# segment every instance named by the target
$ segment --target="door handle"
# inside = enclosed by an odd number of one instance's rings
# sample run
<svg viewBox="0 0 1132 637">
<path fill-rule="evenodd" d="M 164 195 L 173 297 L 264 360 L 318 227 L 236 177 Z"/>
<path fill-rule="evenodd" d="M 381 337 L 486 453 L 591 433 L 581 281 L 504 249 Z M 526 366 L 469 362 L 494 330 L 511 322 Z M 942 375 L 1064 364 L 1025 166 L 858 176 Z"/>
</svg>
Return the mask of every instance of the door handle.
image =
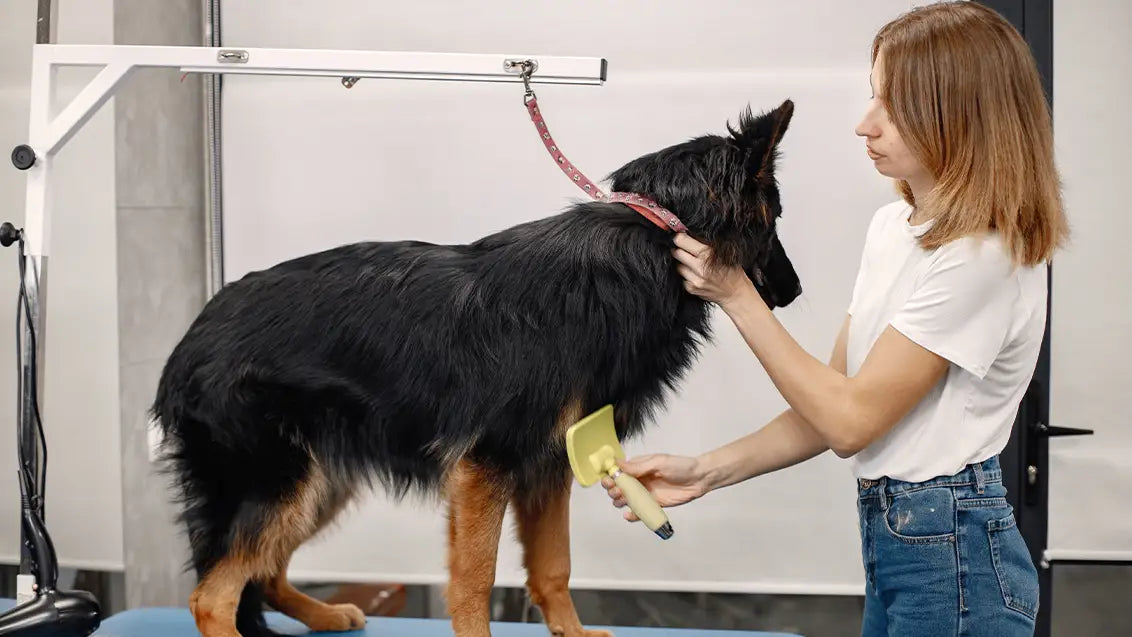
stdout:
<svg viewBox="0 0 1132 637">
<path fill-rule="evenodd" d="M 1048 437 L 1074 436 L 1079 435 L 1092 435 L 1096 432 L 1090 429 L 1086 429 L 1056 426 L 1050 426 L 1040 422 L 1035 424 L 1034 428 L 1038 434 Z"/>
<path fill-rule="evenodd" d="M 1038 483 L 1037 450 L 1036 437 L 1043 437 L 1047 438 L 1068 436 L 1093 435 L 1094 431 L 1090 429 L 1056 426 L 1051 426 L 1041 422 L 1036 422 L 1030 425 L 1031 433 L 1035 436 L 1027 445 L 1026 487 L 1024 490 L 1026 503 L 1032 505 L 1037 503 L 1037 493 L 1035 489 Z"/>
</svg>

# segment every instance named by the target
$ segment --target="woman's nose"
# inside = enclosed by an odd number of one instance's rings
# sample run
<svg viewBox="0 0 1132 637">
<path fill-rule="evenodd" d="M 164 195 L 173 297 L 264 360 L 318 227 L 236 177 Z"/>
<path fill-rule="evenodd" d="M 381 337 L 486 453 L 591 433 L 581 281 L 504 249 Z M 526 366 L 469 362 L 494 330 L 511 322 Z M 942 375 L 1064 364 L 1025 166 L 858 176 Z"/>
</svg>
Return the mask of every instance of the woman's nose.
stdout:
<svg viewBox="0 0 1132 637">
<path fill-rule="evenodd" d="M 856 136 L 871 138 L 877 136 L 877 127 L 871 122 L 871 118 L 866 115 L 858 124 L 855 129 Z"/>
<path fill-rule="evenodd" d="M 856 127 L 855 132 L 857 136 L 873 138 L 879 135 L 879 129 L 876 123 L 875 111 L 871 102 L 869 107 L 865 112 Z"/>
</svg>

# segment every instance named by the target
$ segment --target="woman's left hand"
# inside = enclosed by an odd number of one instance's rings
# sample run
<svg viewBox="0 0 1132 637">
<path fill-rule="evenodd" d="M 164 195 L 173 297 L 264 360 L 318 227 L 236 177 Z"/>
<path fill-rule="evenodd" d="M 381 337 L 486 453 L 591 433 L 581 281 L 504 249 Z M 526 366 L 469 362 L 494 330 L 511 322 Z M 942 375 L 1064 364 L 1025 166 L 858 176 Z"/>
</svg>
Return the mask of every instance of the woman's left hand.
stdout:
<svg viewBox="0 0 1132 637">
<path fill-rule="evenodd" d="M 686 234 L 680 233 L 675 236 L 676 249 L 672 252 L 678 261 L 677 270 L 685 281 L 685 289 L 689 292 L 709 301 L 725 307 L 749 292 L 754 292 L 754 286 L 744 271 L 738 267 L 728 267 L 717 265 L 710 267 L 711 248 Z"/>
</svg>

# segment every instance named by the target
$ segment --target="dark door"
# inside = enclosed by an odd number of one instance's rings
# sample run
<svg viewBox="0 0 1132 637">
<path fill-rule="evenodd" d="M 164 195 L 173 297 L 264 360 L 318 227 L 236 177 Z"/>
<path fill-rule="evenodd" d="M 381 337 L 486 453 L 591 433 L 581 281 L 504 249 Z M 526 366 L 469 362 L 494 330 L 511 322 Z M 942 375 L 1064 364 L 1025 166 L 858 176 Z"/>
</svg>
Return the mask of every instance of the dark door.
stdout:
<svg viewBox="0 0 1132 637">
<path fill-rule="evenodd" d="M 1039 573 L 1041 590 L 1040 611 L 1035 637 L 1049 637 L 1052 605 L 1052 573 L 1048 565 L 1043 565 L 1042 555 L 1047 547 L 1048 529 L 1048 486 L 1049 476 L 1048 445 L 1050 436 L 1090 434 L 1092 431 L 1049 426 L 1050 342 L 1050 326 L 1049 311 L 1053 300 L 1051 279 L 1047 309 L 1046 329 L 1033 380 L 1022 402 L 1011 438 L 1001 457 L 1005 484 L 1010 502 L 1014 506 L 1019 528 L 1026 540 Z M 1034 55 L 1051 110 L 1053 93 L 1053 0 L 977 0 L 983 4 L 996 10 L 1012 23 L 1022 34 Z"/>
</svg>

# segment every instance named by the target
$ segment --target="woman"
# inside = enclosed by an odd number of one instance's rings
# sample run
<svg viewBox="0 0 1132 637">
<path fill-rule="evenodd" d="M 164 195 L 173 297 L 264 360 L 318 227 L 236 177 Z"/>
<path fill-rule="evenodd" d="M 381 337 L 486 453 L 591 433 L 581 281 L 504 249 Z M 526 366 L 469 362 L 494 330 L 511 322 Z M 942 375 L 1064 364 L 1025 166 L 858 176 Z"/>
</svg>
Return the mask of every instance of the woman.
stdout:
<svg viewBox="0 0 1132 637">
<path fill-rule="evenodd" d="M 899 17 L 878 32 L 872 48 L 872 99 L 857 129 L 878 172 L 896 181 L 901 199 L 878 210 L 870 223 L 851 301 L 828 367 L 805 352 L 775 319 L 741 270 L 710 269 L 710 248 L 683 234 L 677 237 L 674 253 L 687 290 L 717 304 L 732 320 L 790 407 L 760 430 L 696 458 L 651 454 L 625 463 L 665 507 L 680 505 L 727 486 L 802 462 L 829 450 L 849 460 L 858 482 L 862 553 L 867 579 L 863 635 L 1031 635 L 1038 606 L 1037 575 L 1006 498 L 997 456 L 1008 441 L 1018 406 L 1034 371 L 1046 319 L 1046 262 L 1067 236 L 1052 148 L 1051 124 L 1039 77 L 1026 44 L 1008 22 L 975 1 L 931 4 Z M 607 479 L 605 486 L 617 507 L 626 505 L 619 490 Z"/>
</svg>

